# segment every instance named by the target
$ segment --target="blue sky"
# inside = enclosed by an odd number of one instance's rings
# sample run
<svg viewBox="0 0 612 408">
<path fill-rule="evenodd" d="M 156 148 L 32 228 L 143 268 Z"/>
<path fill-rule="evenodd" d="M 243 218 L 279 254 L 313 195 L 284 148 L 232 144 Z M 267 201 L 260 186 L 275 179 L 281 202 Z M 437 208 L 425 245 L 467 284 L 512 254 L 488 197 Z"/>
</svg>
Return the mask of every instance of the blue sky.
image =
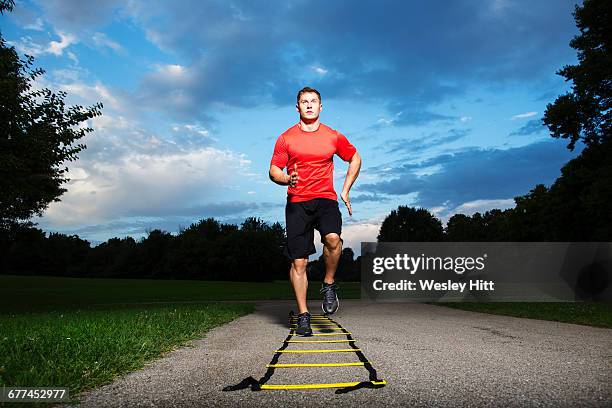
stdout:
<svg viewBox="0 0 612 408">
<path fill-rule="evenodd" d="M 359 242 L 375 240 L 383 218 L 399 205 L 424 206 L 445 222 L 454 214 L 513 207 L 513 197 L 525 194 L 537 183 L 550 185 L 559 174 L 561 165 L 579 153 L 567 151 L 564 142 L 550 138 L 540 121 L 547 104 L 570 87 L 554 72 L 577 59 L 568 43 L 577 32 L 572 15 L 575 2 L 558 0 L 530 1 L 509 0 L 436 2 L 283 1 L 279 2 L 222 1 L 121 1 L 48 0 L 18 2 L 13 12 L 0 17 L 2 36 L 20 52 L 36 56 L 35 65 L 47 70 L 37 86 L 67 91 L 70 104 L 91 105 L 101 100 L 104 114 L 88 123 L 95 130 L 82 141 L 88 146 L 70 167 L 68 191 L 36 221 L 43 230 L 77 234 L 95 244 L 112 237 L 143 236 L 156 227 L 173 233 L 206 216 L 238 224 L 249 215 L 284 224 L 285 189 L 268 180 L 269 163 L 276 137 L 298 121 L 294 94 L 305 85 L 321 90 L 323 103 L 322 122 L 344 133 L 363 157 L 362 171 L 352 190 L 353 217 L 342 207 L 344 243 L 359 253 Z M 348 165 L 336 156 L 335 189 L 341 189 Z"/>
</svg>

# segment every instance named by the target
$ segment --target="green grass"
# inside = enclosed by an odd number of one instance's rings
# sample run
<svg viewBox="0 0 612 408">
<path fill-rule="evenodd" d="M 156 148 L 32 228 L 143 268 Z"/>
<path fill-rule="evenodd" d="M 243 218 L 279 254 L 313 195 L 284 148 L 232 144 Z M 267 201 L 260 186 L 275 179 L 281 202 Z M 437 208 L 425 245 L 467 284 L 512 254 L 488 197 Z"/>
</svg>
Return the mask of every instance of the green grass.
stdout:
<svg viewBox="0 0 612 408">
<path fill-rule="evenodd" d="M 267 283 L 209 281 L 177 280 L 119 279 L 74 278 L 0 275 L 0 314 L 36 311 L 60 310 L 80 308 L 97 308 L 117 304 L 128 304 L 170 302 L 197 302 L 223 300 L 264 300 L 295 299 L 289 281 L 278 281 Z M 340 295 L 346 299 L 360 298 L 360 287 L 358 282 L 342 282 Z M 311 282 L 308 295 L 310 299 L 320 298 L 319 292 L 320 282 Z"/>
<path fill-rule="evenodd" d="M 612 303 L 574 302 L 503 302 L 481 303 L 452 303 L 440 302 L 435 305 L 443 306 L 470 311 L 519 317 L 554 321 L 608 328 L 612 328 Z"/>
<path fill-rule="evenodd" d="M 56 386 L 69 387 L 71 395 L 109 382 L 118 376 L 139 369 L 148 361 L 185 344 L 189 340 L 200 337 L 211 328 L 228 322 L 253 310 L 253 305 L 248 303 L 213 303 L 217 301 L 246 301 L 274 299 L 294 299 L 293 291 L 288 281 L 256 283 L 206 281 L 75 278 L 0 275 L 0 386 Z M 360 298 L 359 283 L 341 283 L 343 298 Z M 313 282 L 308 290 L 310 298 L 320 298 L 318 282 Z"/>
<path fill-rule="evenodd" d="M 200 337 L 211 328 L 228 322 L 242 315 L 252 312 L 253 306 L 249 304 L 187 304 L 121 307 L 115 306 L 102 310 L 73 310 L 57 312 L 0 315 L 0 386 L 56 386 L 69 387 L 71 394 L 109 382 L 119 375 L 141 368 L 147 362 L 184 344 L 189 340 Z"/>
</svg>

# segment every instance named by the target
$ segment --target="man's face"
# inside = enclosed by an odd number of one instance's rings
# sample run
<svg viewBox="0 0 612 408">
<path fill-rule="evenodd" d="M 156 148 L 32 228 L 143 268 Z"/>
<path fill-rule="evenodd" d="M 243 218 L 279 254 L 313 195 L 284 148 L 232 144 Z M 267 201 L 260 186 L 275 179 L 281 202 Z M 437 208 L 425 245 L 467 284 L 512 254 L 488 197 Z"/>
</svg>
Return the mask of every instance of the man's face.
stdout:
<svg viewBox="0 0 612 408">
<path fill-rule="evenodd" d="M 301 118 L 309 120 L 316 120 L 319 116 L 322 109 L 322 105 L 317 94 L 313 92 L 305 92 L 301 94 L 299 101 L 297 105 L 297 110 L 300 114 Z"/>
</svg>

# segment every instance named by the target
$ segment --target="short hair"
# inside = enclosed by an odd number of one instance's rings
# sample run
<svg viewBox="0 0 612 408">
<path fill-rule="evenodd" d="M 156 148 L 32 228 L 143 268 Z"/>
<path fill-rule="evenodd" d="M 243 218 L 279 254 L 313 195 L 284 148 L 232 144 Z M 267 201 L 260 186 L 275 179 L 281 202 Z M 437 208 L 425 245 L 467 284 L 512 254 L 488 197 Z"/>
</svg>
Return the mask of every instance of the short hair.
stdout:
<svg viewBox="0 0 612 408">
<path fill-rule="evenodd" d="M 310 87 L 304 87 L 298 92 L 297 97 L 297 102 L 299 105 L 301 94 L 309 92 L 316 93 L 319 99 L 319 102 L 321 102 L 321 96 L 318 90 L 315 89 Z"/>
</svg>

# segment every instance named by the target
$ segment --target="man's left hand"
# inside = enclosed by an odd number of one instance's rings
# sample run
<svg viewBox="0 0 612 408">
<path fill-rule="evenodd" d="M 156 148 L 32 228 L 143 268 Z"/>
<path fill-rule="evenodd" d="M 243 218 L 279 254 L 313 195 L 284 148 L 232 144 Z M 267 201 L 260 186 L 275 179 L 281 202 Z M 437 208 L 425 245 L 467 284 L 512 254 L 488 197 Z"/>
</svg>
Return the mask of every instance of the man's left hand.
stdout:
<svg viewBox="0 0 612 408">
<path fill-rule="evenodd" d="M 349 197 L 349 192 L 347 192 L 343 191 L 340 195 L 341 198 L 345 204 L 349 213 L 349 216 L 352 216 L 352 210 Z"/>
</svg>

